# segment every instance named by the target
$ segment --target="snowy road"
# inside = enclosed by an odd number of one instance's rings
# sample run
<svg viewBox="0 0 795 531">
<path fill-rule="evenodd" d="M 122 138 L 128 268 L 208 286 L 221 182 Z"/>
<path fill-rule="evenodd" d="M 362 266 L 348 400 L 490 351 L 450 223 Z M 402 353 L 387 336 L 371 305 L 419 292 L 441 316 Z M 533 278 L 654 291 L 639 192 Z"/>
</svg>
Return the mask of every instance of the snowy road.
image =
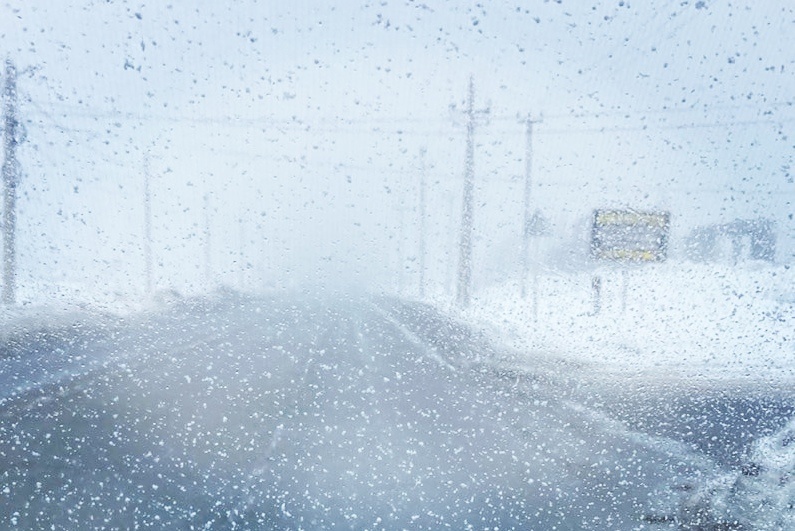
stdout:
<svg viewBox="0 0 795 531">
<path fill-rule="evenodd" d="M 59 378 L 22 386 L 20 374 L 39 374 L 18 362 L 14 379 L 6 363 L 3 376 L 14 380 L 17 391 L 4 395 L 0 420 L 0 528 L 229 528 L 480 529 L 490 526 L 523 529 L 605 529 L 667 528 L 677 513 L 677 505 L 703 476 L 714 474 L 721 464 L 683 437 L 668 438 L 649 415 L 628 416 L 617 409 L 595 407 L 585 399 L 575 369 L 542 365 L 519 372 L 500 368 L 501 351 L 478 334 L 422 306 L 377 299 L 250 298 L 231 296 L 216 301 L 184 305 L 82 342 L 60 354 Z"/>
</svg>

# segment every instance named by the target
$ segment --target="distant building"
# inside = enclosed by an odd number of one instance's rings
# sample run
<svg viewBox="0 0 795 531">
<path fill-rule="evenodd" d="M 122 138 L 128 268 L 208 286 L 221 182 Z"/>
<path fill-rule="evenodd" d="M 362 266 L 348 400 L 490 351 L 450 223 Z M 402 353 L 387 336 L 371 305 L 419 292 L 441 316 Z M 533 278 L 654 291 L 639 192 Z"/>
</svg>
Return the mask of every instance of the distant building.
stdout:
<svg viewBox="0 0 795 531">
<path fill-rule="evenodd" d="M 687 256 L 692 260 L 703 262 L 728 262 L 735 264 L 739 261 L 750 259 L 772 262 L 775 258 L 776 244 L 775 223 L 771 220 L 759 218 L 750 220 L 739 219 L 728 223 L 704 226 L 695 228 L 688 237 L 686 243 Z"/>
</svg>

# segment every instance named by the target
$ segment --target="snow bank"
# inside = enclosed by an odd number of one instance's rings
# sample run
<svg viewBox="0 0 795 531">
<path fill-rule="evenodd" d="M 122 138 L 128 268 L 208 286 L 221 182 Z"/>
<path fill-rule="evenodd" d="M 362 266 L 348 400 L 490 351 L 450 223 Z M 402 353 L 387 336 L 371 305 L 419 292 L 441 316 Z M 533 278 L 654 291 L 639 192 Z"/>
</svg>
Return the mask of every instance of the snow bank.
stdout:
<svg viewBox="0 0 795 531">
<path fill-rule="evenodd" d="M 777 383 L 795 380 L 795 270 L 782 266 L 743 264 L 736 267 L 685 263 L 665 263 L 625 269 L 605 268 L 579 273 L 544 272 L 528 282 L 528 296 L 522 300 L 517 283 L 505 283 L 480 292 L 463 317 L 496 330 L 530 357 L 543 353 L 585 363 L 596 369 L 620 376 L 634 375 L 670 379 L 693 378 L 741 382 L 751 380 Z M 600 287 L 600 302 L 596 301 L 594 278 Z M 533 303 L 534 290 L 538 301 Z"/>
<path fill-rule="evenodd" d="M 773 434 L 756 440 L 751 449 L 748 463 L 740 470 L 732 470 L 710 478 L 684 503 L 682 516 L 687 522 L 694 521 L 712 529 L 734 528 L 768 530 L 795 529 L 795 443 L 795 421 L 790 421 L 785 427 Z"/>
<path fill-rule="evenodd" d="M 70 330 L 90 328 L 97 330 L 116 325 L 122 320 L 161 311 L 182 301 L 183 296 L 171 289 L 159 290 L 146 297 L 126 295 L 106 289 L 99 283 L 92 288 L 84 285 L 54 284 L 41 283 L 34 285 L 28 283 L 18 292 L 17 303 L 11 306 L 0 305 L 0 359 L 8 341 L 16 337 L 32 337 L 38 334 L 66 333 Z M 220 296 L 220 294 L 211 294 L 207 296 Z"/>
</svg>

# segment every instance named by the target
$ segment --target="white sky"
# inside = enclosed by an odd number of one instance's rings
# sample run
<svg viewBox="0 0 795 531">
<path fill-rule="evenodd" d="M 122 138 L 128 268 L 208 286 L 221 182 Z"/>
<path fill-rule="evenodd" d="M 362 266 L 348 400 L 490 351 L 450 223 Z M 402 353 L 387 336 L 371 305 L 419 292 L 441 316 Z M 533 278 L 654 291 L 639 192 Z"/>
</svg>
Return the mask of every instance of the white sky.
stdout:
<svg viewBox="0 0 795 531">
<path fill-rule="evenodd" d="M 142 166 L 145 152 L 151 158 L 157 285 L 189 290 L 203 287 L 204 194 L 211 195 L 212 266 L 219 281 L 238 283 L 241 240 L 245 283 L 258 285 L 308 280 L 372 280 L 395 287 L 403 258 L 416 256 L 416 204 L 420 148 L 427 147 L 432 280 L 443 284 L 452 264 L 464 162 L 464 101 L 469 75 L 475 79 L 478 107 L 490 106 L 490 118 L 477 131 L 476 277 L 485 282 L 492 270 L 517 262 L 525 138 L 519 116 L 539 117 L 534 144 L 534 195 L 538 208 L 552 220 L 558 242 L 568 245 L 593 207 L 669 208 L 679 239 L 695 225 L 758 216 L 774 218 L 780 228 L 780 259 L 793 261 L 792 179 L 795 9 L 789 0 L 758 2 L 411 2 L 220 2 L 205 0 L 173 3 L 8 1 L 0 4 L 0 49 L 24 71 L 19 77 L 20 109 L 29 137 L 18 154 L 24 171 L 20 203 L 20 248 L 23 282 L 50 280 L 90 285 L 99 276 L 110 289 L 133 293 L 142 289 Z"/>
</svg>

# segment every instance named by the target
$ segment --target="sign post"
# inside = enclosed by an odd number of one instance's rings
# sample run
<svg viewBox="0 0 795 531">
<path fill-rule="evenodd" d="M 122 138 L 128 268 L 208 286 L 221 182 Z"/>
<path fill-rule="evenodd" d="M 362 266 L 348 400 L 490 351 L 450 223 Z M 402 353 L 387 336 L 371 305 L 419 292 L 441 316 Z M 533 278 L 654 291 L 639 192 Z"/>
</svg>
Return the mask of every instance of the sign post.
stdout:
<svg viewBox="0 0 795 531">
<path fill-rule="evenodd" d="M 622 210 L 596 209 L 593 215 L 590 248 L 592 259 L 613 262 L 622 265 L 621 311 L 625 313 L 629 278 L 627 267 L 633 264 L 661 262 L 667 259 L 669 233 L 670 229 L 670 214 L 666 212 L 645 212 L 628 209 Z M 594 315 L 601 311 L 601 278 L 595 276 L 592 283 L 594 298 Z"/>
</svg>

